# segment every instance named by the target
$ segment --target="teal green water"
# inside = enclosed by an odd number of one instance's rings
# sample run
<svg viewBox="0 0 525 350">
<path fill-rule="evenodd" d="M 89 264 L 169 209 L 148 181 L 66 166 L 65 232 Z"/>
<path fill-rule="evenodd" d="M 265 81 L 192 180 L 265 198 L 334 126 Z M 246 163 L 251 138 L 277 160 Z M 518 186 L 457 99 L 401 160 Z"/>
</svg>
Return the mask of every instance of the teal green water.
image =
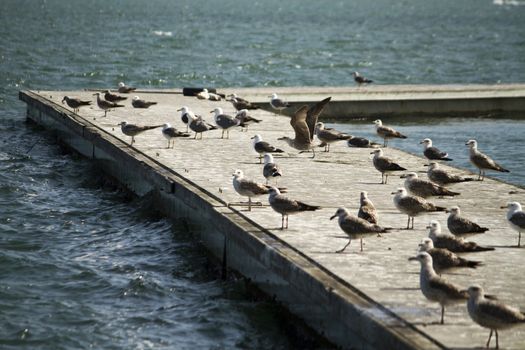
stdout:
<svg viewBox="0 0 525 350">
<path fill-rule="evenodd" d="M 73 89 L 113 87 L 120 81 L 145 88 L 167 88 L 202 85 L 219 87 L 252 86 L 352 86 L 351 71 L 358 70 L 379 84 L 504 83 L 525 82 L 525 8 L 522 1 L 511 1 L 512 5 L 480 0 L 326 1 L 269 1 L 75 0 L 1 0 L 0 9 L 0 349 L 157 349 L 294 348 L 306 346 L 291 335 L 278 306 L 251 298 L 240 281 L 221 281 L 210 267 L 202 247 L 178 223 L 173 224 L 151 212 L 148 201 L 131 198 L 104 183 L 89 161 L 64 154 L 46 132 L 25 124 L 24 105 L 16 99 L 19 89 Z M 467 167 L 464 138 L 478 137 L 481 147 L 513 171 L 503 179 L 525 185 L 521 164 L 524 124 L 521 119 L 484 119 L 397 121 L 398 127 L 411 135 L 412 140 L 430 136 Z M 372 132 L 371 125 L 361 124 L 335 125 L 363 136 Z M 395 142 L 396 146 L 419 152 L 416 142 Z"/>
</svg>

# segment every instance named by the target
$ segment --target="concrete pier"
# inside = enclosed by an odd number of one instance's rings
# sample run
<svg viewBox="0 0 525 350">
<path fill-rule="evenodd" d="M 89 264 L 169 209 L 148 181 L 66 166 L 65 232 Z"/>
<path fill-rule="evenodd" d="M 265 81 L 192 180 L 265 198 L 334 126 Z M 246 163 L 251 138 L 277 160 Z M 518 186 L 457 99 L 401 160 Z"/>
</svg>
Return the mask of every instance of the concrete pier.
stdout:
<svg viewBox="0 0 525 350">
<path fill-rule="evenodd" d="M 348 149 L 344 143 L 334 144 L 330 153 L 319 152 L 313 160 L 309 154 L 299 154 L 276 139 L 281 136 L 294 136 L 288 119 L 263 110 L 251 112 L 252 116 L 262 119 L 261 124 L 251 125 L 248 132 L 232 131 L 229 139 L 220 139 L 220 130 L 206 133 L 202 140 L 176 139 L 174 149 L 166 149 L 166 141 L 158 128 L 137 136 L 133 147 L 129 146 L 130 138 L 122 134 L 117 124 L 122 121 L 151 125 L 169 122 L 180 130 L 185 130 L 177 109 L 185 105 L 212 122 L 211 110 L 219 105 L 227 113 L 234 113 L 230 102 L 203 101 L 175 93 L 137 93 L 142 98 L 159 103 L 146 110 L 132 109 L 128 98 L 124 107 L 110 112 L 105 119 L 89 91 L 22 91 L 19 96 L 27 105 L 27 117 L 55 131 L 62 140 L 87 157 L 94 159 L 103 169 L 139 195 L 156 196 L 159 209 L 172 218 L 189 218 L 192 230 L 208 249 L 230 268 L 238 271 L 303 319 L 315 330 L 343 348 L 370 349 L 434 349 L 483 347 L 490 332 L 474 324 L 467 315 L 466 305 L 448 306 L 444 325 L 439 325 L 440 306 L 428 302 L 419 291 L 419 264 L 407 262 L 408 257 L 415 255 L 420 239 L 427 236 L 425 227 L 432 218 L 438 220 L 446 231 L 446 213 L 436 213 L 416 217 L 414 230 L 405 230 L 407 217 L 396 210 L 390 193 L 402 185 L 403 180 L 392 175 L 387 185 L 380 185 L 380 174 L 373 168 L 369 149 Z M 469 259 L 482 261 L 484 265 L 475 270 L 459 270 L 444 276 L 463 287 L 480 283 L 487 292 L 512 305 L 525 307 L 524 286 L 521 267 L 525 264 L 525 248 L 516 248 L 518 234 L 509 228 L 505 218 L 506 210 L 498 208 L 510 200 L 525 203 L 525 190 L 490 179 L 451 186 L 462 195 L 452 198 L 434 198 L 433 202 L 442 206 L 460 205 L 463 215 L 491 229 L 487 233 L 470 238 L 480 244 L 497 247 L 495 251 L 463 255 Z M 242 169 L 248 177 L 263 182 L 262 171 L 250 139 L 255 133 L 288 152 L 275 160 L 285 172 L 278 185 L 287 187 L 289 196 L 310 204 L 323 206 L 321 210 L 290 216 L 289 230 L 280 230 L 281 217 L 270 208 L 266 197 L 259 198 L 264 205 L 248 212 L 245 207 L 227 204 L 246 201 L 232 189 L 231 175 L 235 169 Z M 334 254 L 348 241 L 336 222 L 328 220 L 340 205 L 357 214 L 361 190 L 366 190 L 377 208 L 381 225 L 395 228 L 392 233 L 365 239 L 364 252 L 359 252 L 359 241 L 353 241 L 344 254 Z M 389 147 L 385 152 L 411 171 L 423 172 L 425 160 Z M 507 349 L 522 349 L 525 342 L 525 325 L 512 331 L 500 331 L 500 345 Z M 65 95 L 94 100 L 92 107 L 81 107 L 78 115 L 59 103 Z M 332 94 L 298 89 L 295 95 L 281 94 L 292 101 L 317 101 Z M 237 94 L 249 98 L 258 95 L 238 88 Z M 259 91 L 260 102 L 269 91 Z M 418 142 L 410 137 L 402 142 Z M 451 170 L 468 175 L 468 171 Z"/>
</svg>

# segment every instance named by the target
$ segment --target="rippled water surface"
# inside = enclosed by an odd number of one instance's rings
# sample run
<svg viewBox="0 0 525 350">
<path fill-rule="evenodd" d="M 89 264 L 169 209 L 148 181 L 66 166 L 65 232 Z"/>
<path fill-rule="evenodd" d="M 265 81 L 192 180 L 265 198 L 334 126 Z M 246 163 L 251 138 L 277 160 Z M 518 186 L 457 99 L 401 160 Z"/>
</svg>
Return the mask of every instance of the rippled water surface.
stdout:
<svg viewBox="0 0 525 350">
<path fill-rule="evenodd" d="M 502 83 L 525 82 L 525 8 L 522 1 L 492 1 L 472 0 L 332 1 L 294 0 L 290 1 L 120 0 L 1 0 L 0 13 L 0 348 L 69 349 L 287 348 L 298 347 L 274 304 L 252 299 L 241 281 L 221 281 L 210 267 L 203 249 L 179 223 L 169 222 L 152 212 L 147 199 L 136 199 L 115 189 L 99 176 L 91 162 L 63 153 L 52 137 L 43 130 L 25 124 L 24 105 L 17 100 L 18 89 L 77 89 L 114 86 L 120 81 L 146 88 L 165 88 L 206 85 L 220 87 L 245 86 L 352 85 L 349 73 L 357 69 L 380 84 Z M 513 171 L 503 179 L 524 185 L 520 147 L 525 124 L 519 119 L 444 119 L 394 122 L 412 138 L 394 145 L 419 153 L 418 139 L 430 136 L 466 167 L 465 138 L 478 137 L 481 147 Z M 335 126 L 357 134 L 368 135 L 374 130 L 370 124 L 358 123 Z"/>
</svg>

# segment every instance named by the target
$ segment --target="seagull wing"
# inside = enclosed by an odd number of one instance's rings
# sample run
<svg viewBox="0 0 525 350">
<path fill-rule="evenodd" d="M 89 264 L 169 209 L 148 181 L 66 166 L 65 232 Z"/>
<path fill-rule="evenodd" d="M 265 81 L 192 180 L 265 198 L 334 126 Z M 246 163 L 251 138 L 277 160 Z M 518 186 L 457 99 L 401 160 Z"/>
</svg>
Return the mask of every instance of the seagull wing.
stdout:
<svg viewBox="0 0 525 350">
<path fill-rule="evenodd" d="M 306 121 L 307 118 L 308 106 L 303 106 L 298 109 L 292 118 L 291 117 L 290 123 L 293 128 L 295 132 L 295 140 L 299 143 L 304 144 L 308 144 L 311 142 L 311 138 L 309 128 Z"/>
<path fill-rule="evenodd" d="M 331 97 L 328 97 L 319 102 L 316 103 L 308 109 L 306 120 L 307 125 L 308 125 L 310 137 L 310 140 L 313 140 L 313 137 L 316 123 L 317 123 L 319 115 L 321 114 L 325 107 L 331 99 Z"/>
<path fill-rule="evenodd" d="M 525 315 L 516 309 L 499 302 L 492 300 L 486 300 L 478 304 L 478 311 L 485 316 L 499 323 L 503 321 L 508 324 L 512 323 L 525 322 Z"/>
<path fill-rule="evenodd" d="M 522 211 L 514 213 L 509 220 L 513 224 L 522 228 L 525 228 L 525 212 Z"/>
</svg>

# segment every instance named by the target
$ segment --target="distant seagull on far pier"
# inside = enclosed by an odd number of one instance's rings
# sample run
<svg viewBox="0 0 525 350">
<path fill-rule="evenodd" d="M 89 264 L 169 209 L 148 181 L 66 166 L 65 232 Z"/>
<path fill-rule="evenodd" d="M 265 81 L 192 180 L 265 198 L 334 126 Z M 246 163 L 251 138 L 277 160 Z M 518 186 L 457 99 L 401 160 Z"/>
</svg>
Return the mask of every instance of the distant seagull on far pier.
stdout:
<svg viewBox="0 0 525 350">
<path fill-rule="evenodd" d="M 432 141 L 430 138 L 426 138 L 419 143 L 424 145 L 424 148 L 423 153 L 426 158 L 430 160 L 436 160 L 451 161 L 454 159 L 448 158 L 448 153 L 440 151 L 439 149 L 433 146 L 432 145 Z"/>
<path fill-rule="evenodd" d="M 134 87 L 130 87 L 126 86 L 123 82 L 119 82 L 118 86 L 118 92 L 121 93 L 129 93 L 136 90 L 136 88 Z"/>
<path fill-rule="evenodd" d="M 73 112 L 78 112 L 80 107 L 90 105 L 92 101 L 84 101 L 78 98 L 68 97 L 70 96 L 64 96 L 62 100 L 62 104 L 64 104 L 64 100 L 70 108 L 73 108 Z"/>
<path fill-rule="evenodd" d="M 270 186 L 258 183 L 252 180 L 246 179 L 242 170 L 237 169 L 233 174 L 233 186 L 237 193 L 242 196 L 248 197 L 248 211 L 251 211 L 252 203 L 252 198 L 267 194 L 268 194 L 271 188 Z M 286 188 L 280 188 L 281 191 L 285 192 Z"/>
<path fill-rule="evenodd" d="M 341 132 L 331 128 L 325 128 L 325 124 L 321 122 L 317 122 L 315 126 L 315 134 L 322 143 L 319 147 L 324 146 L 325 148 L 325 152 L 329 152 L 331 143 L 339 141 L 349 140 L 352 136 Z"/>
<path fill-rule="evenodd" d="M 419 252 L 425 252 L 431 255 L 433 263 L 433 267 L 435 271 L 439 274 L 444 271 L 456 268 L 460 268 L 464 267 L 469 268 L 475 268 L 481 265 L 481 262 L 477 261 L 468 260 L 460 257 L 454 253 L 446 249 L 442 248 L 435 248 L 432 239 L 428 238 L 423 238 L 419 246 Z"/>
<path fill-rule="evenodd" d="M 407 229 L 414 229 L 414 217 L 423 214 L 421 213 L 444 211 L 446 210 L 446 208 L 434 205 L 433 203 L 427 201 L 423 198 L 416 196 L 408 195 L 404 188 L 400 188 L 391 194 L 394 194 L 393 200 L 396 208 L 401 212 L 408 215 Z M 410 227 L 410 221 L 412 218 L 412 224 Z"/>
<path fill-rule="evenodd" d="M 460 193 L 451 191 L 446 188 L 423 179 L 420 179 L 416 172 L 410 172 L 400 176 L 401 178 L 405 178 L 404 185 L 407 190 L 414 195 L 424 198 L 427 198 L 433 196 L 455 196 L 460 195 Z"/>
<path fill-rule="evenodd" d="M 257 119 L 249 115 L 248 114 L 248 110 L 246 109 L 241 109 L 236 113 L 235 118 L 240 121 L 239 122 L 239 126 L 244 129 L 242 130 L 247 132 L 248 130 L 248 126 L 255 123 L 259 123 L 263 120 Z"/>
<path fill-rule="evenodd" d="M 290 104 L 282 99 L 280 99 L 276 93 L 274 93 L 269 97 L 271 97 L 270 104 L 272 108 L 277 110 L 279 114 L 280 114 L 282 110 L 291 106 Z"/>
<path fill-rule="evenodd" d="M 452 174 L 443 169 L 441 169 L 438 163 L 433 161 L 428 164 L 427 176 L 431 181 L 439 185 L 443 186 L 449 184 L 457 183 L 462 182 L 473 181 L 474 179 L 469 177 L 465 177 L 458 175 Z"/>
<path fill-rule="evenodd" d="M 257 134 L 251 138 L 253 141 L 253 148 L 259 155 L 260 164 L 262 162 L 262 158 L 264 154 L 269 153 L 283 153 L 284 151 L 280 149 L 273 146 L 267 142 L 262 140 L 262 137 L 258 134 Z"/>
<path fill-rule="evenodd" d="M 350 137 L 347 141 L 347 146 L 353 148 L 376 148 L 381 146 L 379 143 L 373 142 L 363 137 L 358 137 L 350 135 Z"/>
<path fill-rule="evenodd" d="M 363 76 L 360 75 L 359 72 L 356 71 L 352 73 L 353 77 L 354 77 L 354 81 L 360 86 L 363 84 L 368 84 L 373 82 L 373 80 L 368 79 Z"/>
<path fill-rule="evenodd" d="M 291 118 L 290 123 L 294 130 L 295 134 L 295 138 L 283 137 L 278 138 L 278 140 L 283 140 L 291 147 L 302 152 L 311 150 L 313 154 L 312 159 L 315 155 L 313 139 L 315 127 L 319 116 L 325 107 L 330 101 L 332 97 L 328 97 L 319 102 L 318 102 L 311 106 L 303 106 L 297 110 L 293 117 Z"/>
<path fill-rule="evenodd" d="M 430 254 L 426 252 L 421 252 L 415 257 L 408 258 L 411 261 L 419 261 L 421 265 L 420 274 L 420 289 L 424 296 L 430 301 L 439 303 L 441 306 L 441 317 L 440 324 L 444 324 L 445 306 L 456 304 L 466 301 L 468 297 L 467 293 L 459 287 L 451 283 L 436 273 L 433 267 L 433 260 Z"/>
<path fill-rule="evenodd" d="M 163 136 L 167 139 L 168 143 L 167 148 L 170 148 L 170 145 L 173 144 L 172 148 L 174 148 L 175 138 L 180 137 L 188 137 L 191 135 L 177 130 L 168 123 L 165 123 L 163 127 L 162 132 Z"/>
<path fill-rule="evenodd" d="M 278 165 L 274 162 L 273 155 L 269 153 L 268 153 L 264 155 L 264 160 L 263 175 L 266 179 L 266 183 L 267 185 L 270 178 L 275 178 L 280 177 L 282 176 L 282 172 Z"/>
<path fill-rule="evenodd" d="M 378 119 L 373 122 L 376 126 L 376 131 L 377 135 L 384 139 L 384 147 L 386 147 L 389 139 L 398 138 L 405 139 L 408 137 L 390 127 L 384 126 L 381 121 L 382 120 Z"/>
<path fill-rule="evenodd" d="M 515 308 L 496 300 L 491 300 L 485 297 L 482 287 L 478 285 L 472 285 L 468 289 L 469 298 L 467 304 L 468 313 L 472 320 L 479 325 L 485 328 L 489 328 L 490 332 L 488 340 L 485 346 L 488 348 L 494 331 L 496 340 L 496 349 L 499 349 L 499 343 L 498 330 L 508 329 L 515 326 L 525 324 L 525 314 Z"/>
<path fill-rule="evenodd" d="M 390 158 L 383 155 L 382 149 L 376 149 L 369 154 L 375 154 L 372 160 L 375 168 L 381 173 L 382 177 L 381 184 L 387 184 L 388 176 L 391 173 L 397 171 L 402 171 L 407 170 L 396 163 Z"/>
<path fill-rule="evenodd" d="M 131 141 L 130 146 L 131 144 L 132 146 L 135 141 L 135 136 L 145 131 L 161 127 L 164 125 L 146 126 L 134 124 L 130 124 L 125 121 L 123 121 L 117 125 L 121 126 L 121 132 L 128 136 L 131 136 Z"/>
<path fill-rule="evenodd" d="M 148 101 L 142 99 L 141 100 L 139 96 L 134 96 L 132 100 L 132 106 L 135 108 L 140 108 L 144 109 L 148 108 L 153 105 L 156 105 L 157 103 L 158 102 Z"/>
<path fill-rule="evenodd" d="M 198 99 L 214 101 L 218 101 L 222 100 L 221 96 L 217 94 L 208 92 L 208 89 L 204 88 L 204 89 L 195 95 Z"/>
<path fill-rule="evenodd" d="M 447 221 L 447 227 L 451 233 L 457 236 L 466 236 L 470 235 L 484 233 L 490 229 L 486 227 L 482 227 L 468 219 L 461 216 L 461 212 L 459 206 L 453 206 L 447 211 L 449 214 Z"/>
<path fill-rule="evenodd" d="M 477 149 L 477 140 L 470 140 L 465 143 L 470 149 L 470 159 L 471 163 L 479 169 L 479 173 L 478 180 L 483 181 L 485 174 L 485 170 L 493 170 L 501 172 L 510 172 L 509 170 L 505 169 L 489 157 Z"/>
<path fill-rule="evenodd" d="M 197 116 L 192 114 L 188 114 L 186 115 L 190 118 L 189 127 L 190 129 L 195 132 L 195 133 L 194 139 L 197 139 L 197 135 L 200 134 L 200 139 L 202 139 L 202 136 L 203 132 L 206 132 L 210 130 L 214 130 L 218 128 L 216 126 L 209 123 L 205 122 L 201 116 Z"/>
<path fill-rule="evenodd" d="M 110 90 L 106 90 L 104 95 L 104 99 L 111 102 L 117 102 L 122 101 L 127 99 L 127 97 L 121 96 L 117 94 L 113 94 Z"/>
<path fill-rule="evenodd" d="M 336 253 L 342 253 L 350 244 L 352 239 L 360 238 L 360 251 L 363 252 L 363 243 L 362 239 L 365 237 L 379 234 L 389 232 L 392 228 L 385 228 L 369 222 L 368 221 L 350 214 L 346 208 L 340 207 L 330 219 L 331 220 L 337 217 L 340 228 L 349 236 L 349 242 L 341 249 L 336 251 Z"/>
<path fill-rule="evenodd" d="M 229 131 L 231 128 L 239 126 L 240 122 L 239 120 L 230 115 L 224 114 L 222 108 L 218 107 L 217 107 L 210 113 L 214 113 L 214 119 L 216 124 L 222 131 L 221 139 L 224 138 L 224 134 L 226 131 L 227 137 L 229 140 Z"/>
<path fill-rule="evenodd" d="M 432 238 L 433 243 L 436 248 L 442 248 L 447 249 L 452 252 L 461 253 L 466 253 L 490 251 L 495 250 L 495 248 L 489 247 L 483 247 L 478 245 L 474 242 L 466 241 L 463 238 L 457 237 L 449 233 L 445 233 L 441 231 L 441 226 L 438 221 L 432 219 L 427 227 L 429 231 L 428 236 L 431 240 Z"/>
<path fill-rule="evenodd" d="M 507 216 L 507 220 L 511 228 L 519 233 L 518 246 L 520 248 L 521 238 L 521 232 L 525 230 L 525 212 L 523 212 L 521 204 L 518 202 L 510 202 L 505 206 L 500 207 L 503 208 L 508 208 Z"/>
<path fill-rule="evenodd" d="M 104 116 L 105 118 L 107 115 L 108 110 L 113 109 L 119 107 L 126 107 L 123 105 L 121 105 L 114 102 L 107 101 L 103 99 L 100 98 L 100 94 L 101 95 L 98 91 L 97 93 L 93 94 L 97 96 L 97 106 L 102 109 L 103 109 L 105 113 Z"/>
<path fill-rule="evenodd" d="M 372 224 L 377 224 L 378 222 L 378 217 L 375 206 L 374 206 L 372 202 L 368 197 L 368 195 L 366 191 L 362 191 L 360 194 L 360 207 L 358 213 L 358 217 L 363 219 L 367 221 Z"/>
<path fill-rule="evenodd" d="M 321 208 L 320 206 L 309 205 L 299 201 L 291 199 L 281 194 L 281 190 L 276 187 L 271 187 L 269 190 L 269 203 L 273 210 L 282 215 L 282 223 L 281 230 L 288 229 L 288 216 L 294 214 L 300 213 L 306 211 L 313 211 L 317 210 Z"/>
<path fill-rule="evenodd" d="M 245 99 L 238 96 L 234 93 L 229 96 L 230 97 L 229 101 L 233 104 L 234 108 L 238 111 L 240 111 L 244 109 L 249 110 L 255 110 L 260 108 L 256 105 L 252 103 Z"/>
</svg>

